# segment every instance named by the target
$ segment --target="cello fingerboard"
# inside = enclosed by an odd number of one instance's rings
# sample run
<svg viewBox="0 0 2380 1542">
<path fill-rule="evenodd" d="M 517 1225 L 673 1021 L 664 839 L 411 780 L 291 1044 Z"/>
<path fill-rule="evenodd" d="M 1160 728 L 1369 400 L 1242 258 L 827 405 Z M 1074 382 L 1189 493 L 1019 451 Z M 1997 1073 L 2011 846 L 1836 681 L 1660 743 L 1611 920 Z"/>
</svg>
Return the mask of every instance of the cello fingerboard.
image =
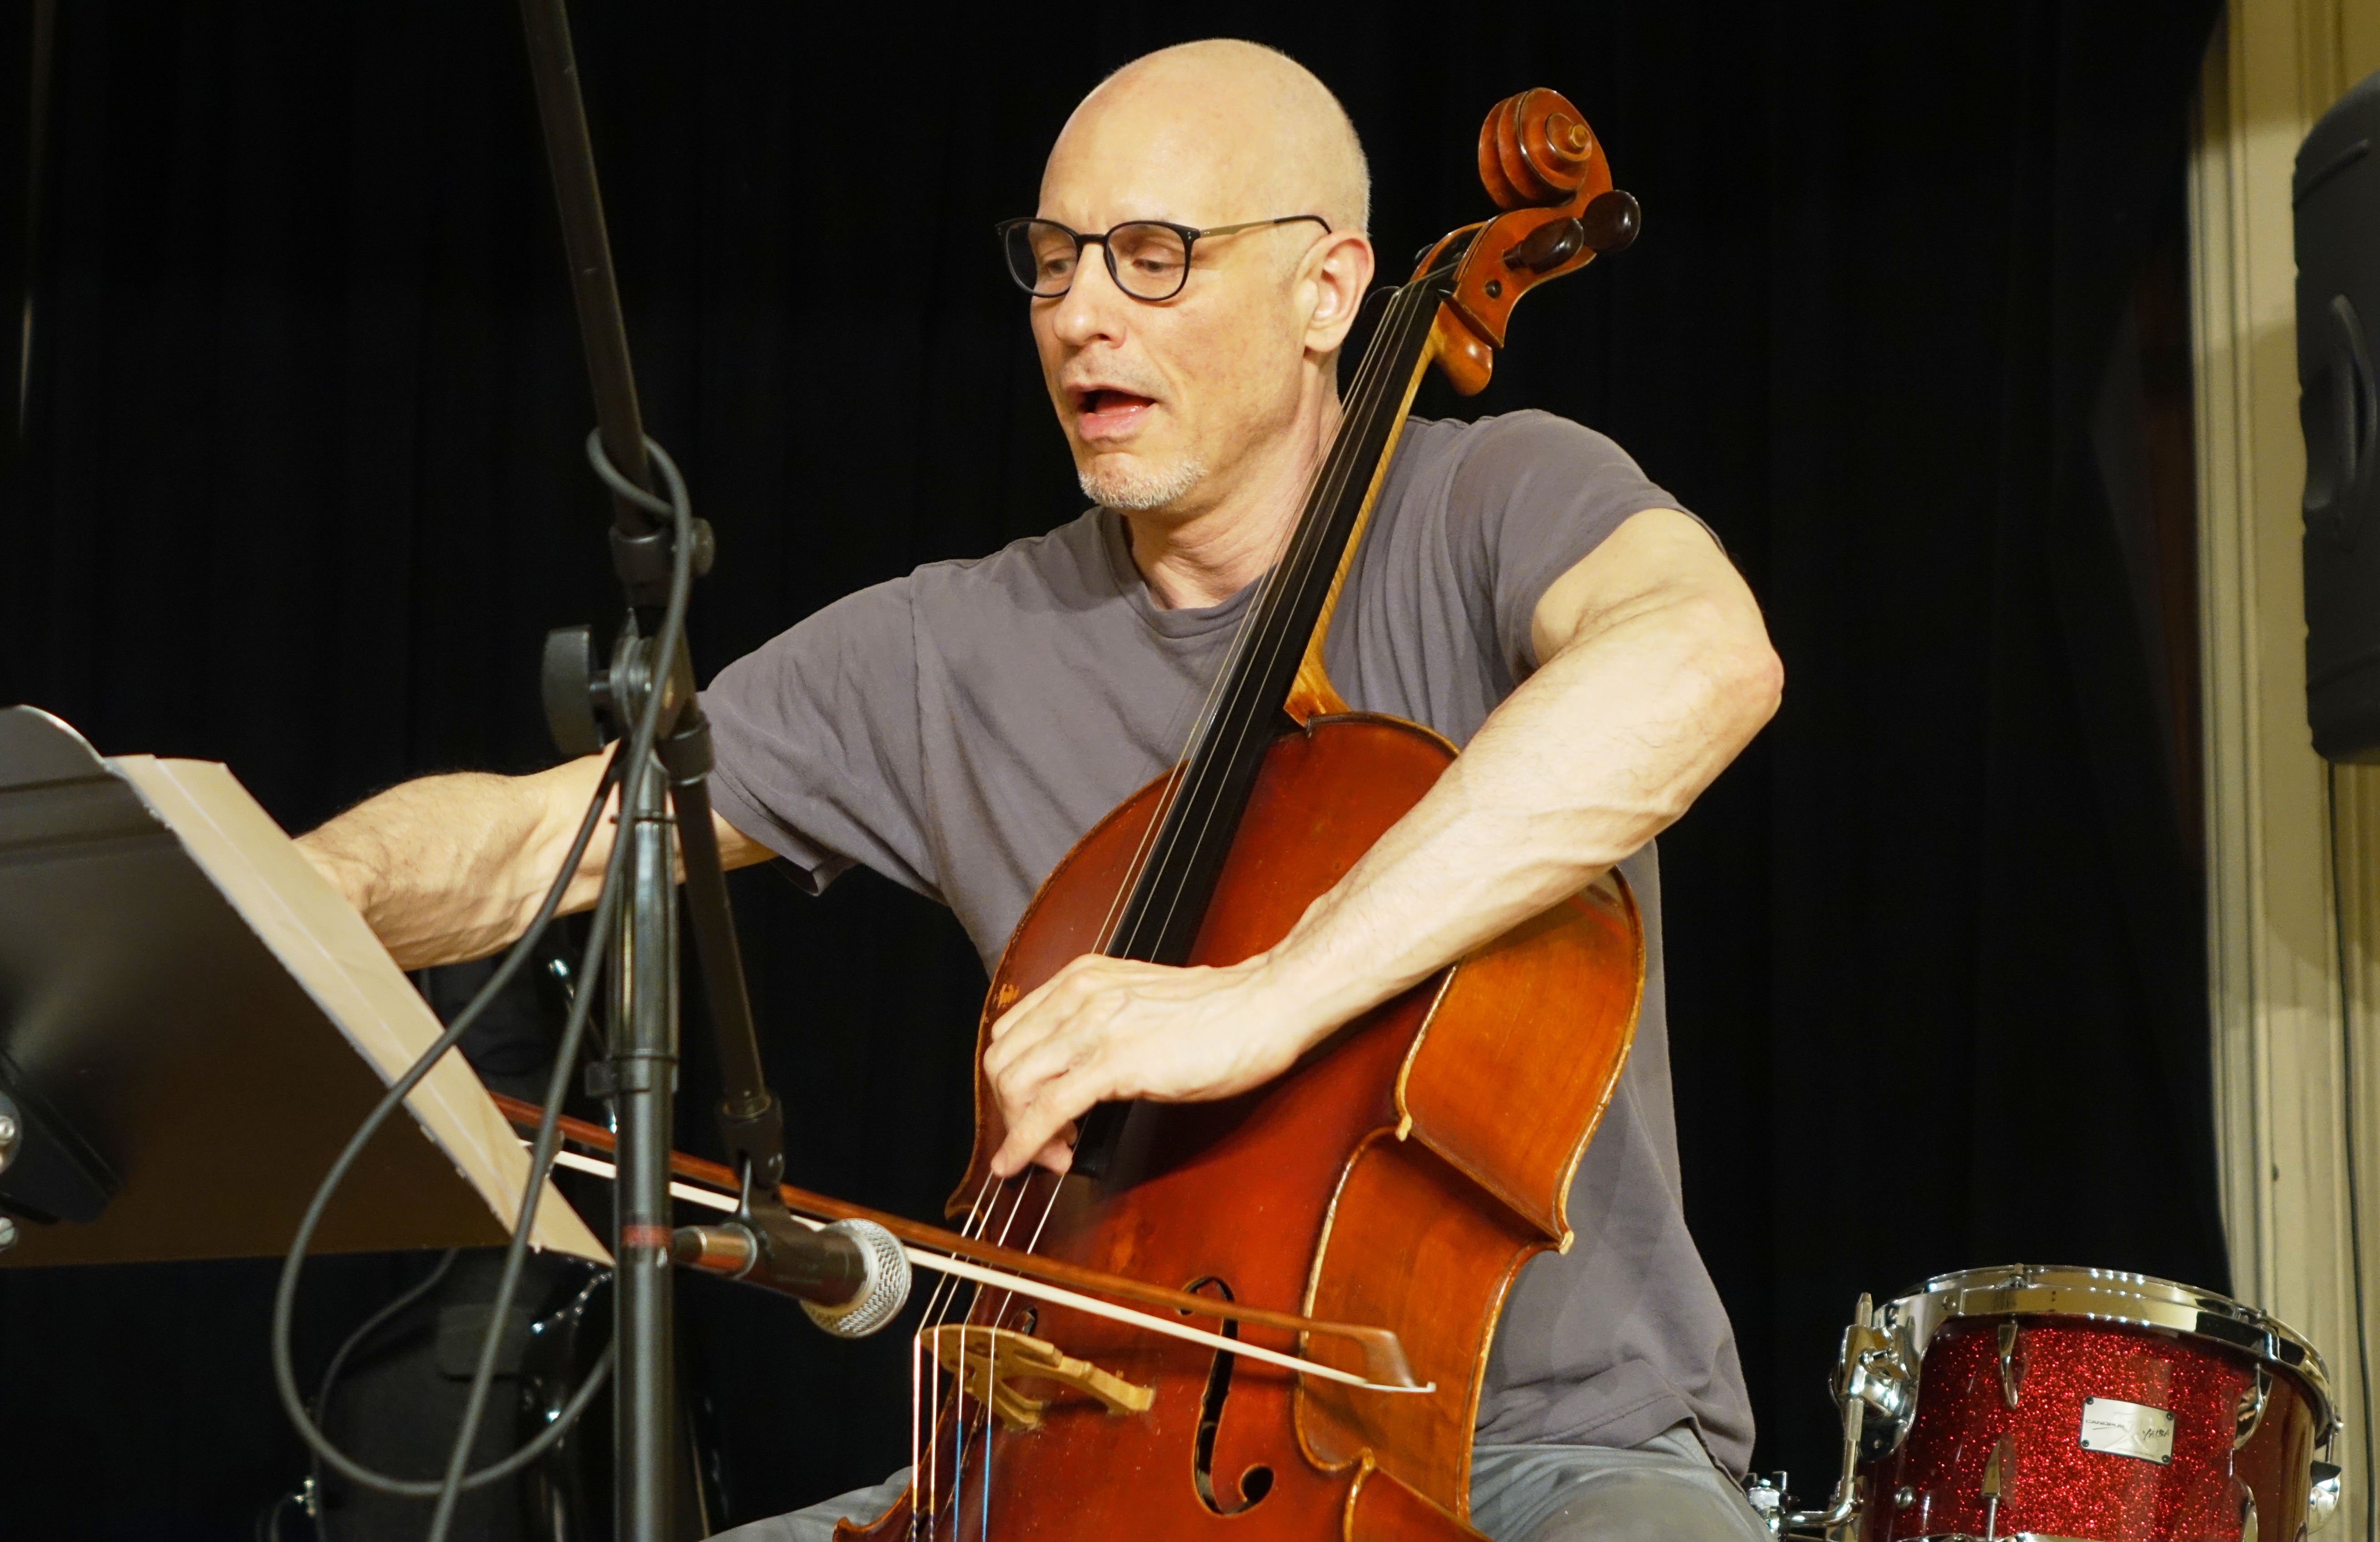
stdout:
<svg viewBox="0 0 2380 1542">
<path fill-rule="evenodd" d="M 1346 409 L 1280 562 L 1265 576 L 1184 759 L 1161 820 L 1101 951 L 1109 956 L 1174 965 L 1187 962 L 1267 749 L 1281 734 L 1297 726 L 1283 711 L 1310 639 L 1321 624 L 1404 420 L 1419 374 L 1428 362 L 1431 330 L 1461 251 L 1451 248 L 1439 266 L 1395 291 L 1352 384 Z M 1075 1149 L 1073 1171 L 1096 1180 L 1110 1168 L 1130 1104 L 1102 1104 L 1087 1115 Z"/>
</svg>

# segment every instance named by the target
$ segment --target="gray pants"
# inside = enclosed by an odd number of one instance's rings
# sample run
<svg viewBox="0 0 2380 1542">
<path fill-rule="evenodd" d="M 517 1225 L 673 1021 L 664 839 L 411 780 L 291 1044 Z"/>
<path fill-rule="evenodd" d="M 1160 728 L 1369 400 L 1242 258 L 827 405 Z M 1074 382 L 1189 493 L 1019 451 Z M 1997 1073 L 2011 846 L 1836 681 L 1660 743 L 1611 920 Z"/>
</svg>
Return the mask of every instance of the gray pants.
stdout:
<svg viewBox="0 0 2380 1542">
<path fill-rule="evenodd" d="M 1769 1542 L 1769 1536 L 1736 1486 L 1711 1462 L 1689 1426 L 1681 1425 L 1633 1450 L 1578 1446 L 1475 1446 L 1471 1491 L 1473 1525 L 1496 1542 Z M 836 1520 L 869 1521 L 888 1509 L 907 1487 L 906 1469 L 881 1484 L 722 1534 L 718 1542 L 830 1542 Z"/>
</svg>

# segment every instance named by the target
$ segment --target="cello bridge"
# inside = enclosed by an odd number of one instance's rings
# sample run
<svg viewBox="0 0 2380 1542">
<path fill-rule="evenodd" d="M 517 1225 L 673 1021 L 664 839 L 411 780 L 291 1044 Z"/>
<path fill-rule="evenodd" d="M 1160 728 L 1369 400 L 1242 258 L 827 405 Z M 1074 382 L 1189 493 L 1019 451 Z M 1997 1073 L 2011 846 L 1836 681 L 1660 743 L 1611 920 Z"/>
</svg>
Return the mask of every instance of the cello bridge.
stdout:
<svg viewBox="0 0 2380 1542">
<path fill-rule="evenodd" d="M 1153 1402 L 1153 1388 L 1130 1383 L 1084 1360 L 1070 1357 L 1048 1342 L 1011 1330 L 947 1323 L 926 1335 L 941 1367 L 957 1378 L 963 1391 L 1011 1430 L 1037 1428 L 1046 1412 L 1058 1399 L 1029 1394 L 1021 1383 L 1054 1384 L 1096 1400 L 1113 1416 L 1146 1412 Z"/>
</svg>

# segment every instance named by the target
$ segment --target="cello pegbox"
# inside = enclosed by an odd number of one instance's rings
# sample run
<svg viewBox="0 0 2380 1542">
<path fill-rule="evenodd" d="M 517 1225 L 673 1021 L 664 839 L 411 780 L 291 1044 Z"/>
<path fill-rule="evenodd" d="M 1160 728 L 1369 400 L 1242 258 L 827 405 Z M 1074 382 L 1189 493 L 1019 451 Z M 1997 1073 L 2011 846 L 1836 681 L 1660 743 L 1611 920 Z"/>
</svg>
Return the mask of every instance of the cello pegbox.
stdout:
<svg viewBox="0 0 2380 1542">
<path fill-rule="evenodd" d="M 1613 188 L 1609 167 L 1596 136 L 1579 110 L 1559 92 L 1538 87 L 1506 99 L 1490 110 L 1480 131 L 1476 158 L 1484 188 L 1503 213 L 1475 229 L 1459 262 L 1452 289 L 1433 329 L 1433 349 L 1440 369 L 1458 392 L 1469 395 L 1485 387 L 1492 372 L 1494 350 L 1502 347 L 1512 306 L 1530 287 L 1584 266 L 1602 251 L 1621 249 L 1633 240 L 1642 216 L 1634 199 Z M 1457 232 L 1425 257 L 1425 270 L 1464 232 Z"/>
</svg>

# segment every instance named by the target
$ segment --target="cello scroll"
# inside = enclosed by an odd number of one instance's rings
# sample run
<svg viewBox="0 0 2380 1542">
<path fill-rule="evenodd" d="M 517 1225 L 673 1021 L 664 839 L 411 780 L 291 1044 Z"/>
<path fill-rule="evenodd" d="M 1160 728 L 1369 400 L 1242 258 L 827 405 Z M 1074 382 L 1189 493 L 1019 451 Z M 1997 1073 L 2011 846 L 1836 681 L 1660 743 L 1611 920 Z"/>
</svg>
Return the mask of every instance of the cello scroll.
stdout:
<svg viewBox="0 0 2380 1542">
<path fill-rule="evenodd" d="M 1492 372 L 1494 350 L 1503 346 L 1512 308 L 1529 288 L 1583 267 L 1602 252 L 1621 250 L 1633 240 L 1641 225 L 1641 210 L 1633 196 L 1615 188 L 1600 143 L 1576 107 L 1557 91 L 1538 87 L 1508 98 L 1489 111 L 1478 137 L 1477 159 L 1482 183 L 1502 213 L 1496 219 L 1452 232 L 1425 253 L 1419 272 L 1427 272 L 1461 250 L 1452 293 L 1441 306 L 1431 338 L 1438 364 L 1457 391 L 1467 395 L 1484 389 Z"/>
</svg>

